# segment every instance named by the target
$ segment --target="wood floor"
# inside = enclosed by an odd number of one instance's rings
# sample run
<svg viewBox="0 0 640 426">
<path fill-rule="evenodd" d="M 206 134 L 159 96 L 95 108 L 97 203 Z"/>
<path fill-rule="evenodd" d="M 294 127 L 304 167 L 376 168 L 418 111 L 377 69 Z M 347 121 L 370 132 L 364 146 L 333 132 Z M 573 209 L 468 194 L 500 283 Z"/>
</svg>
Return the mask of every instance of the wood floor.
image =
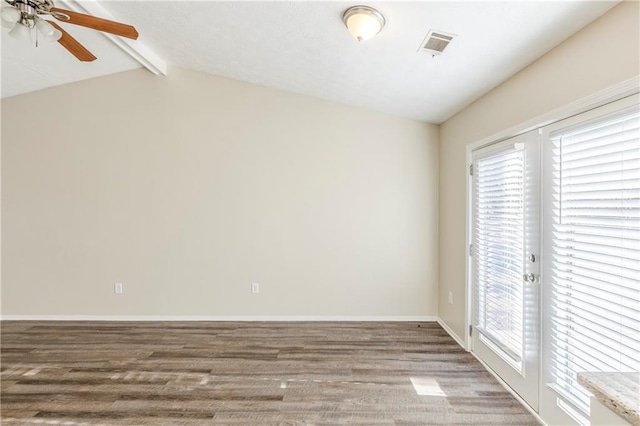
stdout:
<svg viewBox="0 0 640 426">
<path fill-rule="evenodd" d="M 536 424 L 534 418 L 482 368 L 474 358 L 459 347 L 437 323 L 298 323 L 248 322 L 6 322 L 1 323 L 1 424 L 118 425 L 333 425 L 343 424 L 384 425 L 480 424 L 489 425 Z"/>
</svg>

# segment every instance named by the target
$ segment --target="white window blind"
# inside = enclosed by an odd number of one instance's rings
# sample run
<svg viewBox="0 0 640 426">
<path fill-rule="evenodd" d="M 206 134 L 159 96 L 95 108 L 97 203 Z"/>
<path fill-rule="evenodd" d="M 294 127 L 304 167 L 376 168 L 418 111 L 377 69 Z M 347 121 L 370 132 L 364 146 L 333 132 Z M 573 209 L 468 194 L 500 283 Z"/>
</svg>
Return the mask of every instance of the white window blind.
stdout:
<svg viewBox="0 0 640 426">
<path fill-rule="evenodd" d="M 553 147 L 553 229 L 551 261 L 552 315 L 552 386 L 564 399 L 586 414 L 589 414 L 589 395 L 576 381 L 577 373 L 585 371 L 640 371 L 640 114 L 635 110 L 565 129 L 551 135 Z"/>
<path fill-rule="evenodd" d="M 480 334 L 517 364 L 521 361 L 523 352 L 523 307 L 524 293 L 523 289 L 524 211 L 524 150 L 512 148 L 477 159 L 474 164 L 474 233 L 473 237 L 474 257 L 474 274 L 477 302 L 475 325 Z"/>
</svg>

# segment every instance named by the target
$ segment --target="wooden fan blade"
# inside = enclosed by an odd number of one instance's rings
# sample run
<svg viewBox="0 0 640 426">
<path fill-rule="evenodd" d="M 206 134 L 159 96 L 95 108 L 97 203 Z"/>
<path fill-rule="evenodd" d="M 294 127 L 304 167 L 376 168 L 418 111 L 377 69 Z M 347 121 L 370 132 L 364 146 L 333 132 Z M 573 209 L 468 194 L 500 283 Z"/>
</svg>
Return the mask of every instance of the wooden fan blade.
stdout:
<svg viewBox="0 0 640 426">
<path fill-rule="evenodd" d="M 96 58 L 93 54 L 55 22 L 49 21 L 48 22 L 57 29 L 62 32 L 62 37 L 57 41 L 65 48 L 78 59 L 81 61 L 88 62 L 94 61 Z"/>
<path fill-rule="evenodd" d="M 133 26 L 88 15 L 54 7 L 50 8 L 50 12 L 54 12 L 52 16 L 61 21 L 64 22 L 98 30 L 120 36 L 126 37 L 132 39 L 137 39 L 139 34 Z M 56 14 L 59 13 L 69 16 L 69 20 L 60 19 Z"/>
</svg>

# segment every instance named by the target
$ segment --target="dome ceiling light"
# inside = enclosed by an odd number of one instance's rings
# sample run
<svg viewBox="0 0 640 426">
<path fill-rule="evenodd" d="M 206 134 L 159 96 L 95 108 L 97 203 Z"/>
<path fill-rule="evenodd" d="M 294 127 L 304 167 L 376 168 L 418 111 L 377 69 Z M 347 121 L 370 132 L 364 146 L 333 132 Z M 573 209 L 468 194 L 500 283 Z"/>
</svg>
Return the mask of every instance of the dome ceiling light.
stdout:
<svg viewBox="0 0 640 426">
<path fill-rule="evenodd" d="M 346 10 L 343 15 L 343 20 L 347 28 L 354 38 L 360 42 L 372 38 L 384 28 L 386 22 L 384 16 L 377 10 L 367 6 L 355 6 Z"/>
</svg>

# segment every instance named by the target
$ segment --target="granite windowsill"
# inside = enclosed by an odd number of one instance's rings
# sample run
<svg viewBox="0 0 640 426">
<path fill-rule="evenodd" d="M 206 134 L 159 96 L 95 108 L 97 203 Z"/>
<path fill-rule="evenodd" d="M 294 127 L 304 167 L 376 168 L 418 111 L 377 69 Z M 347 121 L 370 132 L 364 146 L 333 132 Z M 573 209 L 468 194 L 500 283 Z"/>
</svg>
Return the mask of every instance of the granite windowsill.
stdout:
<svg viewBox="0 0 640 426">
<path fill-rule="evenodd" d="M 594 373 L 588 372 L 578 373 L 578 383 L 590 392 L 604 405 L 633 425 L 640 426 L 640 373 L 636 372 L 600 372 Z"/>
</svg>

